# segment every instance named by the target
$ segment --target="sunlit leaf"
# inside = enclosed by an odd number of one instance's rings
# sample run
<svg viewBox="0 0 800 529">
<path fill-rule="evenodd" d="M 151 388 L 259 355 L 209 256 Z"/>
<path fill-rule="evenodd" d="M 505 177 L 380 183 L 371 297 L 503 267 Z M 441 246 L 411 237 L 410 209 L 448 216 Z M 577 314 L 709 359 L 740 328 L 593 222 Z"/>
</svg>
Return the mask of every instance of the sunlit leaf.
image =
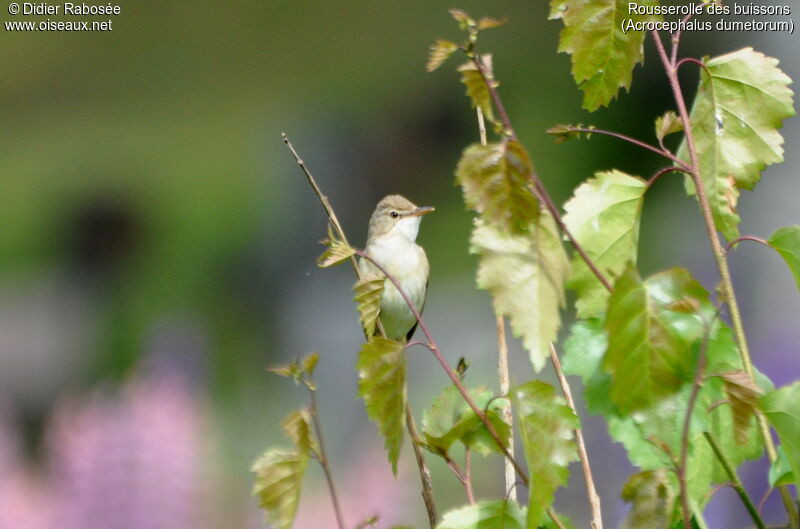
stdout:
<svg viewBox="0 0 800 529">
<path fill-rule="evenodd" d="M 623 500 L 631 504 L 631 510 L 622 525 L 622 529 L 664 529 L 668 527 L 671 521 L 676 494 L 674 489 L 675 485 L 669 475 L 665 470 L 641 472 L 630 476 L 623 488 L 621 496 Z"/>
<path fill-rule="evenodd" d="M 759 399 L 760 406 L 770 424 L 778 434 L 784 452 L 795 477 L 800 476 L 800 381 L 793 384 L 768 393 Z"/>
<path fill-rule="evenodd" d="M 654 275 L 643 283 L 634 267 L 630 266 L 617 280 L 610 298 L 606 325 L 609 335 L 609 344 L 603 367 L 613 376 L 610 396 L 622 413 L 629 413 L 637 409 L 645 408 L 662 398 L 677 392 L 684 383 L 692 380 L 695 355 L 692 348 L 703 336 L 706 325 L 710 325 L 714 311 L 707 292 L 683 269 L 673 269 Z M 701 312 L 688 314 L 670 309 L 671 304 L 683 298 L 691 298 L 705 309 Z"/>
<path fill-rule="evenodd" d="M 302 374 L 302 372 L 297 362 L 296 361 L 289 364 L 279 365 L 280 366 L 270 367 L 266 368 L 267 371 L 282 377 L 295 379 L 297 382 Z"/>
<path fill-rule="evenodd" d="M 558 51 L 569 53 L 572 57 L 572 74 L 580 89 L 584 92 L 583 107 L 591 112 L 609 104 L 616 96 L 620 88 L 630 89 L 633 67 L 644 59 L 643 48 L 645 32 L 631 30 L 623 32 L 622 24 L 626 20 L 641 21 L 653 18 L 628 13 L 628 0 L 551 0 L 550 19 L 561 19 L 564 25 L 561 32 Z M 658 5 L 658 0 L 641 0 L 637 3 L 641 6 Z"/>
<path fill-rule="evenodd" d="M 353 288 L 356 293 L 354 299 L 357 304 L 357 308 L 359 313 L 359 319 L 367 337 L 374 335 L 377 321 L 380 311 L 381 300 L 386 279 L 382 277 L 377 278 L 370 276 L 357 281 Z"/>
<path fill-rule="evenodd" d="M 479 30 L 491 29 L 494 28 L 499 27 L 506 23 L 508 20 L 504 18 L 498 19 L 490 17 L 484 17 L 479 20 L 477 25 Z"/>
<path fill-rule="evenodd" d="M 307 409 L 302 409 L 293 412 L 285 418 L 282 424 L 282 428 L 287 437 L 292 441 L 301 453 L 309 454 L 313 451 L 318 453 L 317 446 L 312 434 L 312 424 L 311 411 Z"/>
<path fill-rule="evenodd" d="M 611 281 L 625 269 L 627 263 L 636 262 L 639 227 L 646 182 L 640 178 L 616 171 L 600 172 L 579 186 L 564 207 L 566 213 L 563 219 L 572 235 L 603 274 Z M 578 298 L 576 304 L 578 318 L 593 317 L 605 312 L 609 293 L 579 255 L 575 254 L 572 261 L 572 274 L 566 285 L 576 291 Z"/>
<path fill-rule="evenodd" d="M 453 8 L 448 10 L 449 14 L 460 24 L 461 29 L 465 29 L 469 26 L 475 26 L 475 22 L 464 10 L 458 9 Z"/>
<path fill-rule="evenodd" d="M 350 258 L 355 254 L 355 250 L 340 240 L 333 239 L 327 242 L 328 248 L 321 254 L 317 260 L 317 265 L 322 268 L 324 268 L 340 264 Z"/>
<path fill-rule="evenodd" d="M 782 446 L 777 446 L 777 457 L 775 461 L 771 463 L 768 475 L 768 480 L 770 487 L 774 488 L 779 486 L 793 483 L 797 483 L 794 476 L 790 463 Z"/>
<path fill-rule="evenodd" d="M 471 59 L 457 68 L 461 75 L 461 82 L 465 85 L 467 95 L 471 98 L 473 108 L 480 107 L 486 119 L 490 122 L 496 122 L 491 96 L 487 82 L 494 87 L 500 86 L 494 78 L 492 56 L 491 54 L 482 54 L 480 58 L 484 73 L 483 75 Z M 485 74 L 488 79 L 483 79 Z"/>
<path fill-rule="evenodd" d="M 525 149 L 519 142 L 507 140 L 486 145 L 474 144 L 465 149 L 456 170 L 456 180 L 462 186 L 466 206 L 478 212 L 487 223 L 509 230 L 517 234 L 526 233 L 531 225 L 539 216 L 538 201 L 528 188 L 529 180 L 532 170 L 532 163 Z"/>
<path fill-rule="evenodd" d="M 311 377 L 313 374 L 319 360 L 319 355 L 316 351 L 306 356 L 302 361 L 302 369 L 307 376 Z"/>
<path fill-rule="evenodd" d="M 359 395 L 364 399 L 368 416 L 376 423 L 385 439 L 385 447 L 395 475 L 403 436 L 403 426 L 406 397 L 406 361 L 403 344 L 377 336 L 375 336 L 362 346 L 358 356 L 357 367 L 359 375 Z"/>
<path fill-rule="evenodd" d="M 439 68 L 458 48 L 457 43 L 442 39 L 438 39 L 430 46 L 429 58 L 426 67 L 427 72 L 432 72 Z"/>
<path fill-rule="evenodd" d="M 423 431 L 429 450 L 439 454 L 446 454 L 453 443 L 459 441 L 469 448 L 483 455 L 502 452 L 480 419 L 468 405 L 454 385 L 450 385 L 435 398 L 430 409 L 423 413 Z M 510 436 L 510 428 L 502 418 L 503 399 L 496 399 L 491 391 L 484 387 L 467 390 L 473 401 L 479 409 L 483 411 L 501 440 L 506 442 L 505 447 Z"/>
<path fill-rule="evenodd" d="M 800 224 L 794 226 L 784 227 L 777 230 L 772 234 L 768 240 L 769 245 L 780 253 L 793 275 L 799 290 L 800 288 Z"/>
<path fill-rule="evenodd" d="M 704 61 L 711 78 L 703 70 L 690 118 L 698 159 L 701 178 L 713 212 L 716 227 L 730 241 L 738 236 L 739 217 L 736 208 L 740 189 L 753 189 L 760 179 L 760 172 L 767 165 L 783 161 L 783 139 L 779 132 L 783 119 L 794 115 L 792 92 L 788 87 L 792 80 L 778 68 L 778 61 L 748 47 L 734 52 Z M 684 141 L 678 153 L 682 159 L 689 161 L 688 149 Z M 687 189 L 692 195 L 695 191 L 692 182 L 687 179 Z"/>
<path fill-rule="evenodd" d="M 562 143 L 572 139 L 582 139 L 580 138 L 589 139 L 591 136 L 592 132 L 587 132 L 578 129 L 594 129 L 594 125 L 585 126 L 581 124 L 575 125 L 557 125 L 546 130 L 546 133 L 553 135 L 556 143 Z"/>
<path fill-rule="evenodd" d="M 724 384 L 725 390 L 729 400 L 733 415 L 735 430 L 735 439 L 741 444 L 746 444 L 759 397 L 762 392 L 755 384 L 751 378 L 746 372 L 740 370 L 721 374 Z"/>
<path fill-rule="evenodd" d="M 441 522 L 437 525 L 437 529 L 525 529 L 525 510 L 515 502 L 510 501 L 484 501 L 452 510 L 444 514 Z"/>
<path fill-rule="evenodd" d="M 298 451 L 284 451 L 276 449 L 270 449 L 253 464 L 251 471 L 256 473 L 256 481 L 253 490 L 253 495 L 259 498 L 261 508 L 266 511 L 266 519 L 269 524 L 276 529 L 290 529 L 296 513 L 300 495 L 303 476 L 308 463 L 308 455 Z"/>
<path fill-rule="evenodd" d="M 678 115 L 673 111 L 668 111 L 656 119 L 655 124 L 655 132 L 656 136 L 659 140 L 663 140 L 668 135 L 682 131 L 683 127 L 682 123 Z"/>
<path fill-rule="evenodd" d="M 530 496 L 528 510 L 527 527 L 536 527 L 544 521 L 545 512 L 553 502 L 555 490 L 567 483 L 569 474 L 568 465 L 578 459 L 577 446 L 574 439 L 574 430 L 579 427 L 578 419 L 562 397 L 558 396 L 552 386 L 540 381 L 532 381 L 513 389 L 513 398 L 516 405 L 522 442 L 530 476 Z"/>
<path fill-rule="evenodd" d="M 490 291 L 495 311 L 499 315 L 508 316 L 513 334 L 522 338 L 524 346 L 528 350 L 533 367 L 537 372 L 543 368 L 549 355 L 549 343 L 555 340 L 561 323 L 560 309 L 565 304 L 564 285 L 565 279 L 569 272 L 569 262 L 552 218 L 544 209 L 537 224 L 532 225 L 528 235 L 514 235 L 477 220 L 470 241 L 470 252 L 479 255 L 479 264 L 477 276 L 478 287 Z"/>
</svg>

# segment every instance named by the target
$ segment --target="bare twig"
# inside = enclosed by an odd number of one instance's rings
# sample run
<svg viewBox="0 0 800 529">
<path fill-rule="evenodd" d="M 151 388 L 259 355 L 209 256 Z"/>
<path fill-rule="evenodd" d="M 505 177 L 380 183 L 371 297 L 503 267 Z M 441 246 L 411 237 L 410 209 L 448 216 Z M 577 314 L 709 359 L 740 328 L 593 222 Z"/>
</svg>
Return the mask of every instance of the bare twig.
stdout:
<svg viewBox="0 0 800 529">
<path fill-rule="evenodd" d="M 339 503 L 328 459 L 325 451 L 322 431 L 318 416 L 318 411 L 316 397 L 316 390 L 312 387 L 307 385 L 310 395 L 310 410 L 317 441 L 319 448 L 318 461 L 323 470 L 331 498 L 337 522 L 339 529 L 345 529 L 346 527 L 341 509 Z"/>
<path fill-rule="evenodd" d="M 468 448 L 465 451 L 465 470 L 462 470 L 460 466 L 446 454 L 442 454 L 448 467 L 452 472 L 461 484 L 465 491 L 467 498 L 469 504 L 475 504 L 475 499 L 471 481 L 471 473 L 470 452 Z"/>
<path fill-rule="evenodd" d="M 705 437 L 728 476 L 731 481 L 731 485 L 745 506 L 753 521 L 759 529 L 766 529 L 765 524 L 758 511 L 744 488 L 742 483 L 734 469 L 728 461 L 718 444 L 710 433 L 704 432 Z"/>
<path fill-rule="evenodd" d="M 671 172 L 686 172 L 685 170 L 674 166 L 665 167 L 658 171 L 652 176 L 647 180 L 646 188 L 649 189 L 663 176 Z"/>
<path fill-rule="evenodd" d="M 745 235 L 737 238 L 730 242 L 725 249 L 726 253 L 730 251 L 733 247 L 737 245 L 743 241 L 751 241 L 759 243 L 768 247 L 771 247 L 767 241 L 761 238 L 753 236 Z"/>
<path fill-rule="evenodd" d="M 575 437 L 578 448 L 578 452 L 584 474 L 586 491 L 592 517 L 591 523 L 592 529 L 603 529 L 602 519 L 601 500 L 596 490 L 590 465 L 588 454 L 586 450 L 581 428 L 576 428 L 574 432 Z M 551 343 L 550 346 L 550 355 L 552 364 L 562 389 L 565 399 L 575 415 L 578 416 L 568 381 L 562 370 L 560 362 L 555 346 Z"/>
<path fill-rule="evenodd" d="M 415 425 L 410 404 L 406 401 L 406 425 L 411 439 L 411 443 L 419 473 L 422 487 L 422 495 L 431 529 L 434 529 L 438 521 L 438 517 L 433 494 L 431 475 L 423 454 L 420 444 L 420 438 Z M 286 133 L 282 133 L 282 138 L 305 175 L 309 184 L 325 210 L 331 225 L 342 242 L 349 246 L 345 233 L 328 199 L 322 192 L 312 174 L 290 141 Z M 357 279 L 361 279 L 358 263 L 353 255 L 350 261 Z M 380 317 L 376 321 L 379 334 L 385 337 L 385 333 Z"/>
<path fill-rule="evenodd" d="M 672 90 L 684 130 L 684 136 L 690 157 L 690 173 L 711 246 L 720 275 L 722 293 L 728 306 L 740 355 L 745 372 L 754 380 L 752 363 L 747 340 L 725 252 L 716 229 L 711 208 L 700 173 L 700 166 L 689 115 L 677 73 L 677 52 L 678 42 L 673 41 L 672 60 L 668 57 L 658 31 L 652 31 L 652 36 Z M 756 416 L 769 460 L 773 463 L 777 458 L 777 452 L 765 416 L 757 409 Z M 800 529 L 800 518 L 788 487 L 783 485 L 779 489 L 789 520 L 789 524 L 792 529 Z"/>
</svg>

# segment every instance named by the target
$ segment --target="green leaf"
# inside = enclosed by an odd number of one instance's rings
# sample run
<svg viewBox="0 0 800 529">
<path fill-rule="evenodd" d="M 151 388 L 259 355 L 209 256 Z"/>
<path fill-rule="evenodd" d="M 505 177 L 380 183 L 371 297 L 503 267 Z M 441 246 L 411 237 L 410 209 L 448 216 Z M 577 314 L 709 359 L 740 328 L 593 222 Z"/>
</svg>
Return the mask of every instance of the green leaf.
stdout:
<svg viewBox="0 0 800 529">
<path fill-rule="evenodd" d="M 561 19 L 564 24 L 560 39 L 558 51 L 571 54 L 573 76 L 580 89 L 584 92 L 583 107 L 591 112 L 609 104 L 616 96 L 620 88 L 630 89 L 633 67 L 644 59 L 643 48 L 645 32 L 630 30 L 623 32 L 622 25 L 627 18 L 635 22 L 652 19 L 652 17 L 628 14 L 628 0 L 551 0 L 550 19 Z M 657 0 L 640 0 L 639 6 L 650 6 L 659 4 Z"/>
<path fill-rule="evenodd" d="M 452 510 L 446 513 L 436 529 L 525 529 L 525 511 L 513 501 L 484 501 Z"/>
<path fill-rule="evenodd" d="M 311 411 L 305 408 L 293 412 L 285 418 L 281 426 L 284 432 L 287 436 L 295 445 L 301 454 L 309 455 L 312 451 L 318 453 L 318 449 L 315 441 L 312 435 L 312 425 Z"/>
<path fill-rule="evenodd" d="M 703 72 L 690 117 L 702 182 L 712 210 L 716 227 L 729 240 L 737 238 L 740 219 L 736 211 L 739 189 L 753 189 L 760 178 L 760 172 L 767 165 L 783 161 L 783 139 L 778 131 L 784 119 L 794 115 L 792 92 L 788 87 L 792 80 L 777 67 L 778 61 L 747 47 L 734 52 L 704 61 L 710 76 Z M 684 141 L 677 155 L 683 159 L 689 161 L 688 149 Z M 687 191 L 692 195 L 695 191 L 693 183 L 687 178 Z"/>
<path fill-rule="evenodd" d="M 615 170 L 607 172 L 600 172 L 577 188 L 573 196 L 564 206 L 566 213 L 563 219 L 573 236 L 604 275 L 612 280 L 622 273 L 628 262 L 636 263 L 639 228 L 646 181 Z M 572 274 L 567 285 L 576 291 L 578 298 L 576 305 L 578 317 L 583 318 L 596 316 L 605 312 L 609 293 L 579 255 L 575 254 L 572 260 Z"/>
<path fill-rule="evenodd" d="M 773 233 L 767 241 L 771 247 L 780 253 L 793 275 L 799 290 L 800 288 L 800 225 L 779 228 Z"/>
<path fill-rule="evenodd" d="M 621 496 L 624 501 L 632 504 L 631 509 L 622 526 L 623 529 L 656 529 L 669 527 L 672 516 L 675 499 L 675 485 L 665 470 L 639 472 L 630 476 L 623 488 Z"/>
<path fill-rule="evenodd" d="M 530 498 L 528 508 L 527 527 L 538 527 L 544 520 L 544 514 L 553 502 L 555 490 L 567 483 L 569 475 L 568 464 L 578 459 L 577 448 L 574 438 L 574 430 L 579 427 L 578 419 L 562 397 L 557 396 L 553 387 L 541 381 L 532 381 L 514 389 L 513 397 L 518 409 L 519 425 L 523 447 L 530 474 Z"/>
<path fill-rule="evenodd" d="M 477 25 L 479 30 L 492 29 L 504 25 L 508 20 L 505 18 L 498 19 L 490 17 L 484 17 L 479 20 Z"/>
<path fill-rule="evenodd" d="M 793 384 L 768 393 L 759 399 L 760 406 L 770 424 L 776 431 L 781 442 L 781 445 L 795 477 L 800 476 L 800 381 Z"/>
<path fill-rule="evenodd" d="M 308 455 L 297 451 L 284 451 L 277 449 L 271 449 L 266 452 L 253 464 L 251 471 L 256 473 L 256 480 L 252 494 L 260 499 L 259 507 L 266 511 L 266 521 L 276 529 L 289 529 L 292 525 L 296 512 L 300 496 L 302 481 L 308 460 Z"/>
<path fill-rule="evenodd" d="M 427 72 L 432 72 L 439 68 L 458 48 L 457 43 L 442 39 L 438 39 L 430 46 L 429 58 L 426 67 Z"/>
<path fill-rule="evenodd" d="M 682 131 L 683 127 L 682 123 L 678 115 L 673 111 L 668 111 L 656 119 L 655 124 L 655 133 L 657 138 L 661 141 L 668 135 Z"/>
<path fill-rule="evenodd" d="M 326 242 L 328 247 L 324 253 L 320 255 L 317 261 L 317 265 L 322 268 L 326 268 L 340 264 L 350 258 L 355 254 L 355 250 L 340 240 L 333 239 Z"/>
<path fill-rule="evenodd" d="M 313 374 L 319 360 L 319 355 L 317 352 L 313 352 L 308 355 L 302 360 L 302 369 L 307 376 L 309 377 L 313 376 Z"/>
<path fill-rule="evenodd" d="M 287 378 L 291 378 L 295 379 L 295 382 L 299 381 L 302 374 L 301 370 L 297 362 L 293 361 L 292 363 L 271 367 L 266 368 L 267 371 L 282 377 Z"/>
<path fill-rule="evenodd" d="M 423 413 L 423 433 L 426 439 L 428 450 L 441 455 L 447 454 L 453 443 L 459 441 L 469 448 L 485 456 L 491 453 L 503 453 L 489 433 L 483 423 L 462 397 L 454 385 L 449 385 L 434 400 L 431 408 Z M 510 437 L 510 427 L 502 418 L 503 399 L 496 399 L 488 388 L 480 387 L 467 390 L 476 406 L 485 412 L 486 418 L 490 421 L 501 440 L 506 441 L 505 448 Z"/>
<path fill-rule="evenodd" d="M 743 445 L 747 443 L 748 437 L 757 406 L 758 398 L 762 393 L 747 373 L 741 370 L 721 374 L 733 415 L 736 441 Z"/>
<path fill-rule="evenodd" d="M 569 270 L 569 263 L 552 217 L 545 210 L 541 210 L 539 222 L 531 226 L 526 236 L 514 235 L 476 219 L 470 242 L 470 252 L 480 256 L 477 277 L 477 287 L 491 292 L 495 313 L 509 317 L 513 335 L 522 338 L 524 346 L 528 350 L 533 367 L 538 372 L 543 368 L 549 355 L 549 344 L 555 340 L 561 323 L 559 310 L 565 304 L 564 282 Z"/>
<path fill-rule="evenodd" d="M 768 477 L 769 484 L 771 488 L 775 488 L 779 486 L 794 483 L 796 483 L 796 481 L 786 454 L 782 446 L 777 446 L 777 457 L 770 467 Z"/>
<path fill-rule="evenodd" d="M 369 418 L 378 424 L 379 429 L 385 440 L 385 446 L 394 473 L 397 474 L 397 463 L 403 438 L 405 405 L 407 396 L 406 389 L 406 361 L 403 344 L 374 335 L 362 347 L 358 356 L 357 367 L 359 375 L 359 394 L 364 400 Z"/>
<path fill-rule="evenodd" d="M 507 229 L 516 234 L 526 234 L 530 225 L 539 218 L 538 202 L 528 187 L 532 164 L 524 148 L 519 142 L 509 140 L 486 145 L 474 144 L 466 148 L 456 170 L 456 180 L 462 187 L 467 207 L 480 213 L 485 222 Z"/>
<path fill-rule="evenodd" d="M 357 281 L 353 288 L 356 293 L 354 300 L 357 304 L 357 308 L 359 313 L 359 319 L 366 336 L 374 336 L 377 321 L 380 311 L 381 300 L 385 281 L 384 277 L 375 278 L 370 276 Z"/>
<path fill-rule="evenodd" d="M 585 126 L 581 124 L 573 125 L 566 125 L 560 124 L 546 130 L 546 133 L 553 135 L 556 143 L 562 143 L 572 139 L 582 139 L 580 138 L 589 139 L 593 132 L 586 132 L 577 129 L 593 129 L 596 127 L 592 125 Z"/>
<path fill-rule="evenodd" d="M 678 391 L 684 383 L 692 381 L 694 360 L 693 346 L 704 336 L 705 326 L 710 325 L 714 310 L 703 287 L 693 279 L 686 270 L 676 268 L 654 275 L 643 283 L 632 265 L 616 281 L 609 303 L 606 325 L 609 335 L 608 351 L 604 361 L 604 368 L 612 375 L 611 398 L 623 414 L 647 407 L 657 401 Z M 685 313 L 686 304 L 699 306 L 697 312 Z"/>
<path fill-rule="evenodd" d="M 448 10 L 449 14 L 458 22 L 462 30 L 467 28 L 469 26 L 475 26 L 476 24 L 474 20 L 463 10 L 453 8 Z"/>
<path fill-rule="evenodd" d="M 599 319 L 592 319 L 584 321 L 576 321 L 571 328 L 570 335 L 565 343 L 562 367 L 565 374 L 581 376 L 584 387 L 584 397 L 588 411 L 595 414 L 608 414 L 613 413 L 617 410 L 609 398 L 611 382 L 611 376 L 602 369 L 602 362 L 608 346 L 608 337 L 604 327 L 604 321 Z"/>
<path fill-rule="evenodd" d="M 485 80 L 479 69 L 471 60 L 459 66 L 457 70 L 461 73 L 461 82 L 466 86 L 466 94 L 470 97 L 473 108 L 480 107 L 486 119 L 492 123 L 496 123 L 491 96 L 487 82 L 496 88 L 500 84 L 494 79 L 492 58 L 492 54 L 482 54 L 480 60 L 488 80 Z"/>
</svg>

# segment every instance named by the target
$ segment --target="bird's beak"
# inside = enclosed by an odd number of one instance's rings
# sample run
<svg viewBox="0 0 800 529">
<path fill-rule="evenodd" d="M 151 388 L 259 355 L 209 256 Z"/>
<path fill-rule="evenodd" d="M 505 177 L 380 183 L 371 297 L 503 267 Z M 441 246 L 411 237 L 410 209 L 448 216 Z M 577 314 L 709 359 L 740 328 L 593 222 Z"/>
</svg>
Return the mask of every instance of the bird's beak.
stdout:
<svg viewBox="0 0 800 529">
<path fill-rule="evenodd" d="M 426 206 L 424 207 L 419 207 L 414 210 L 413 210 L 406 215 L 410 217 L 415 216 L 422 216 L 432 212 L 435 211 L 435 207 L 430 207 Z"/>
</svg>

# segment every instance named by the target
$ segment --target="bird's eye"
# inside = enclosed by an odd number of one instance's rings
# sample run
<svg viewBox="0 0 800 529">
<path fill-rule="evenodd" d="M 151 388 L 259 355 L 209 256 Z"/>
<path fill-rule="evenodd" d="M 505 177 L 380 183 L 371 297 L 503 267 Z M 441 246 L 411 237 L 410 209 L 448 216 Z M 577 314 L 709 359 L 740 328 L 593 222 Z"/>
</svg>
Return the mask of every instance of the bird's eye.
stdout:
<svg viewBox="0 0 800 529">
<path fill-rule="evenodd" d="M 396 218 L 399 217 L 399 213 L 396 211 L 392 211 L 391 210 L 390 215 L 392 218 Z"/>
</svg>

